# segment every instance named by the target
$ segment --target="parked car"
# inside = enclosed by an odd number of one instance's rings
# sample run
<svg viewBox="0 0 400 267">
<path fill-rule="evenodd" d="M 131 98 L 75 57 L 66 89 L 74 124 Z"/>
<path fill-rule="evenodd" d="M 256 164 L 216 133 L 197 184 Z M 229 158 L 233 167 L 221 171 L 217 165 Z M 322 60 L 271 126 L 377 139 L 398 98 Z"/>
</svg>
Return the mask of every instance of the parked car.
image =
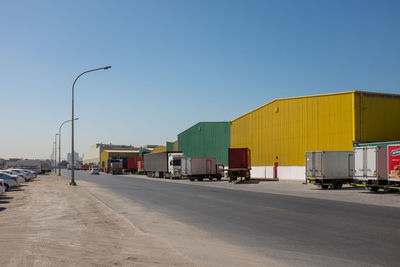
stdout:
<svg viewBox="0 0 400 267">
<path fill-rule="evenodd" d="M 35 174 L 31 171 L 24 169 L 13 168 L 11 169 L 7 169 L 15 172 L 16 172 L 24 176 L 25 180 L 29 180 L 36 177 L 36 174 Z"/>
<path fill-rule="evenodd" d="M 5 173 L 11 175 L 13 175 L 17 177 L 18 183 L 24 183 L 25 181 L 25 179 L 23 175 L 13 171 L 7 170 L 1 170 L 0 172 Z"/>
<path fill-rule="evenodd" d="M 12 175 L 5 173 L 0 172 L 0 179 L 2 179 L 4 183 L 5 189 L 6 192 L 7 190 L 8 192 L 9 188 L 14 188 L 19 186 L 18 179 L 17 181 L 17 176 L 13 175 Z"/>
<path fill-rule="evenodd" d="M 0 195 L 5 192 L 5 187 L 4 180 L 2 179 L 0 179 Z"/>
<path fill-rule="evenodd" d="M 92 175 L 96 174 L 99 175 L 99 169 L 95 168 L 94 167 L 91 171 L 91 175 Z"/>
</svg>

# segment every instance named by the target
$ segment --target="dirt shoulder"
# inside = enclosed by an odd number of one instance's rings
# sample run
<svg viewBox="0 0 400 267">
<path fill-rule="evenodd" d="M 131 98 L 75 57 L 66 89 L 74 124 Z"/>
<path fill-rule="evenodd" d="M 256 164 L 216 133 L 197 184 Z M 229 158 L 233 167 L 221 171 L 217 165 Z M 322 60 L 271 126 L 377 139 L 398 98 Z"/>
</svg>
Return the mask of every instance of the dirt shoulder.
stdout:
<svg viewBox="0 0 400 267">
<path fill-rule="evenodd" d="M 161 240 L 151 235 L 144 233 L 134 226 L 126 219 L 93 197 L 80 187 L 70 187 L 64 177 L 60 177 L 53 175 L 41 175 L 34 181 L 27 183 L 18 190 L 11 191 L 0 196 L 0 266 L 172 266 L 194 266 L 190 260 Z"/>
</svg>

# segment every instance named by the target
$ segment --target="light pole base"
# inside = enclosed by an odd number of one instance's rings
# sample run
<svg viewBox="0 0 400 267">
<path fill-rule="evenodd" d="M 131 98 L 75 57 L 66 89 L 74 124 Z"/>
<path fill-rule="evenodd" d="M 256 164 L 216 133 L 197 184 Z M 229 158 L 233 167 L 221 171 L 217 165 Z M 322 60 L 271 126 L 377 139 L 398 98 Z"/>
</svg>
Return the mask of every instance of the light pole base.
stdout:
<svg viewBox="0 0 400 267">
<path fill-rule="evenodd" d="M 70 186 L 76 186 L 78 185 L 74 182 L 76 181 L 71 181 L 70 184 Z"/>
</svg>

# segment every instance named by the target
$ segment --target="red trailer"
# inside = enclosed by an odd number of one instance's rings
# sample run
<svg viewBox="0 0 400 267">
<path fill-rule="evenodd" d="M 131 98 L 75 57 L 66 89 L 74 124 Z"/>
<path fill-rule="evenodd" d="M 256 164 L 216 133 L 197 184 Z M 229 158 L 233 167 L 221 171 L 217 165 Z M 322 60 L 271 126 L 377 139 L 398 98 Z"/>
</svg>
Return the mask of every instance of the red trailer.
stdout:
<svg viewBox="0 0 400 267">
<path fill-rule="evenodd" d="M 138 162 L 143 162 L 143 157 L 127 157 L 127 171 L 133 173 L 137 173 L 138 171 Z"/>
<path fill-rule="evenodd" d="M 81 166 L 81 170 L 89 170 L 90 167 L 89 164 L 84 164 Z"/>
<path fill-rule="evenodd" d="M 228 151 L 228 170 L 227 170 L 230 181 L 237 180 L 237 178 L 245 178 L 246 180 L 250 180 L 251 160 L 250 153 L 250 149 L 246 148 L 229 148 Z"/>
<path fill-rule="evenodd" d="M 137 173 L 141 174 L 144 173 L 144 161 L 142 160 L 138 161 L 137 162 Z"/>
</svg>

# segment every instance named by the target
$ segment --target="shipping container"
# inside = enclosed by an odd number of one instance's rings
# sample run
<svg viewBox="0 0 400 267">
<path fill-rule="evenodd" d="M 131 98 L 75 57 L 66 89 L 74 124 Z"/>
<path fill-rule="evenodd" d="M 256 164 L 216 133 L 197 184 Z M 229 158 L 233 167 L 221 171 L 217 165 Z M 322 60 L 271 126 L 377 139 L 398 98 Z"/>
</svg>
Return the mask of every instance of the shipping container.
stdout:
<svg viewBox="0 0 400 267">
<path fill-rule="evenodd" d="M 305 178 L 305 152 L 310 151 L 349 151 L 353 149 L 353 143 L 371 142 L 384 140 L 388 141 L 397 140 L 400 135 L 400 95 L 353 91 L 348 92 L 278 99 L 274 100 L 235 119 L 231 123 L 231 148 L 249 147 L 252 153 L 252 167 L 253 171 L 260 169 L 260 173 L 264 173 L 264 169 L 271 168 L 278 162 L 281 178 Z"/>
<path fill-rule="evenodd" d="M 354 151 L 310 151 L 306 153 L 306 182 L 314 184 L 321 186 L 321 188 L 326 189 L 330 187 L 336 189 L 341 189 L 343 184 L 349 184 L 353 182 L 354 164 Z"/>
<path fill-rule="evenodd" d="M 228 165 L 228 159 L 227 150 L 230 146 L 230 122 L 200 122 L 179 134 L 178 135 L 178 143 L 177 141 L 178 150 L 183 152 L 188 157 L 211 157 L 216 158 L 216 162 L 219 164 Z"/>
<path fill-rule="evenodd" d="M 237 178 L 245 178 L 246 180 L 250 180 L 251 160 L 251 156 L 250 149 L 248 148 L 229 148 L 228 151 L 228 168 L 227 172 L 230 179 L 230 181 L 237 180 Z"/>
<path fill-rule="evenodd" d="M 228 161 L 229 161 L 228 165 L 230 169 L 237 168 L 251 168 L 251 164 L 250 151 L 248 148 L 229 148 L 228 153 Z"/>
<path fill-rule="evenodd" d="M 219 168 L 216 162 L 216 158 L 205 158 L 187 157 L 183 157 L 179 160 L 181 160 L 181 177 L 188 177 L 192 182 L 196 179 L 201 182 L 205 178 L 211 179 L 215 178 L 220 181 L 223 176 L 223 168 Z"/>
<path fill-rule="evenodd" d="M 142 157 L 127 157 L 127 163 L 126 170 L 129 172 L 136 173 L 138 170 L 138 161 L 142 161 L 145 159 Z"/>
</svg>

